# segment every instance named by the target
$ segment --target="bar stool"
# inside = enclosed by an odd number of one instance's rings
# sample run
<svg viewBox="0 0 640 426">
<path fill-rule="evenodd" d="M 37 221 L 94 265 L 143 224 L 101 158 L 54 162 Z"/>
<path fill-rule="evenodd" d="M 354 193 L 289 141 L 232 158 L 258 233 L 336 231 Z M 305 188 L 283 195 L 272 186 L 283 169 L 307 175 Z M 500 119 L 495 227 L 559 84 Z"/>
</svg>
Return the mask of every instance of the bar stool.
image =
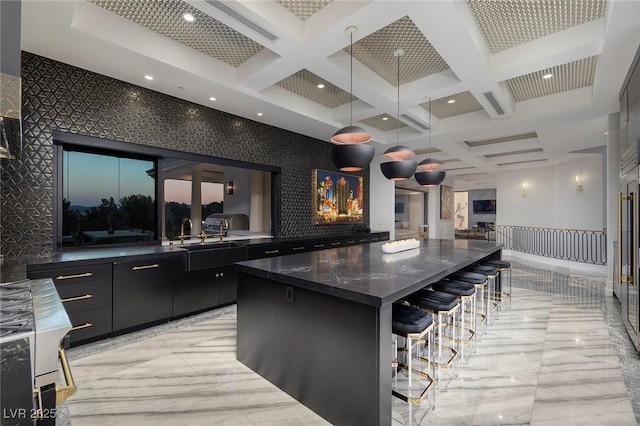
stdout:
<svg viewBox="0 0 640 426">
<path fill-rule="evenodd" d="M 490 320 L 490 289 L 488 289 L 488 278 L 486 275 L 479 273 L 461 270 L 454 273 L 448 276 L 447 279 L 462 281 L 471 283 L 478 287 L 482 287 L 485 291 L 483 291 L 484 301 L 484 307 L 483 312 L 485 316 L 481 320 L 485 322 L 485 333 Z"/>
<path fill-rule="evenodd" d="M 474 284 L 462 281 L 448 280 L 442 280 L 431 285 L 433 290 L 455 295 L 461 306 L 459 342 L 460 348 L 460 358 L 465 364 L 465 357 L 464 353 L 465 345 L 470 345 L 475 342 L 476 328 L 475 324 L 476 314 L 476 296 L 477 292 Z M 470 313 L 470 328 L 466 330 L 465 313 L 469 309 Z"/>
<path fill-rule="evenodd" d="M 512 290 L 511 283 L 511 263 L 507 261 L 494 259 L 496 260 L 485 260 L 480 263 L 485 266 L 490 266 L 496 268 L 499 273 L 496 285 L 499 287 L 499 296 L 500 300 L 508 300 L 508 304 L 509 310 L 511 307 L 511 294 Z M 502 286 L 502 280 L 501 275 L 506 272 L 508 272 L 509 282 L 509 292 L 507 293 L 503 291 Z"/>
<path fill-rule="evenodd" d="M 487 276 L 488 282 L 487 286 L 488 290 L 489 308 L 490 311 L 495 311 L 495 316 L 497 320 L 498 314 L 497 308 L 499 303 L 497 296 L 496 291 L 498 272 L 496 268 L 487 265 L 473 264 L 464 269 L 467 271 L 477 273 Z"/>
<path fill-rule="evenodd" d="M 394 336 L 394 357 L 398 356 L 397 338 L 401 337 L 405 339 L 405 347 L 399 350 L 403 355 L 403 362 L 394 362 L 395 372 L 394 386 L 391 394 L 410 404 L 420 404 L 433 384 L 435 376 L 435 368 L 433 363 L 428 362 L 427 370 L 432 369 L 431 374 L 422 370 L 420 359 L 426 358 L 420 354 L 426 342 L 429 357 L 433 357 L 434 325 L 433 316 L 421 309 L 398 303 L 393 303 L 392 308 L 392 332 Z M 398 389 L 398 367 L 407 372 L 407 385 L 406 394 Z M 419 394 L 415 397 L 413 377 L 414 373 L 426 380 L 426 384 L 418 389 Z M 413 354 L 415 348 L 419 368 L 415 368 L 413 361 Z M 432 408 L 435 408 L 435 394 L 432 403 Z"/>
<path fill-rule="evenodd" d="M 427 289 L 422 289 L 404 298 L 410 305 L 427 311 L 435 316 L 437 331 L 437 343 L 438 350 L 437 359 L 432 360 L 437 369 L 438 367 L 436 380 L 439 388 L 442 390 L 441 370 L 450 368 L 453 376 L 458 374 L 454 371 L 458 352 L 455 346 L 458 341 L 456 337 L 456 314 L 460 307 L 456 297 L 450 294 Z M 454 347 L 445 346 L 442 342 L 445 332 L 444 328 L 448 325 L 446 319 L 451 319 L 451 326 L 452 330 L 451 337 Z M 443 349 L 451 353 L 449 358 L 443 361 Z"/>
</svg>

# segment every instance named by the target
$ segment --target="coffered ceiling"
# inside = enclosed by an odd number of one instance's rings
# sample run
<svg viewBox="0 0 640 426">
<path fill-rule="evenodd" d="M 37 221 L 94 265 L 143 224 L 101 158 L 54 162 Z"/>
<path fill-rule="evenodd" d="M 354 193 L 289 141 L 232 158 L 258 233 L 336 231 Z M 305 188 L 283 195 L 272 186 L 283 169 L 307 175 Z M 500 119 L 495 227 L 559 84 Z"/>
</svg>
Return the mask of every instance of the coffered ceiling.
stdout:
<svg viewBox="0 0 640 426">
<path fill-rule="evenodd" d="M 327 141 L 336 130 L 352 122 L 368 130 L 379 153 L 398 140 L 418 152 L 418 161 L 432 155 L 443 161 L 449 176 L 454 176 L 456 189 L 493 187 L 497 171 L 553 165 L 585 155 L 606 143 L 607 115 L 619 111 L 618 94 L 640 41 L 640 2 L 633 0 L 420 0 L 406 1 L 288 0 L 223 1 L 217 0 L 47 0 L 22 0 L 22 49 L 210 107 Z M 399 67 L 393 51 L 403 49 Z M 358 29 L 352 38 L 345 30 L 352 25 Z M 412 179 L 398 186 L 417 187 Z M 193 15 L 192 23 L 183 18 L 185 12 Z"/>
</svg>

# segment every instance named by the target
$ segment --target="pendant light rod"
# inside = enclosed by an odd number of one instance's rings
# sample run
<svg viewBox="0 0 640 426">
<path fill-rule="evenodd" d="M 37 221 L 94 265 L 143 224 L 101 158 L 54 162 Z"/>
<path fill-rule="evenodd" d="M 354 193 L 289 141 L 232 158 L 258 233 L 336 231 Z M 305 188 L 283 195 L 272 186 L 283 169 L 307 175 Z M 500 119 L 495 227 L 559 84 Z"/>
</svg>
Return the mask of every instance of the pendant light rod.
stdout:
<svg viewBox="0 0 640 426">
<path fill-rule="evenodd" d="M 400 122 L 400 58 L 404 53 L 404 49 L 395 49 L 394 54 L 397 58 L 397 118 Z M 399 122 L 397 125 L 397 145 L 399 145 Z"/>
<path fill-rule="evenodd" d="M 350 124 L 347 126 L 340 129 L 332 136 L 331 141 L 338 144 L 359 144 L 368 142 L 372 140 L 372 136 L 360 127 L 353 125 L 353 43 L 353 35 L 358 32 L 358 28 L 354 26 L 350 26 L 345 29 L 345 34 L 350 36 L 350 103 Z"/>
</svg>

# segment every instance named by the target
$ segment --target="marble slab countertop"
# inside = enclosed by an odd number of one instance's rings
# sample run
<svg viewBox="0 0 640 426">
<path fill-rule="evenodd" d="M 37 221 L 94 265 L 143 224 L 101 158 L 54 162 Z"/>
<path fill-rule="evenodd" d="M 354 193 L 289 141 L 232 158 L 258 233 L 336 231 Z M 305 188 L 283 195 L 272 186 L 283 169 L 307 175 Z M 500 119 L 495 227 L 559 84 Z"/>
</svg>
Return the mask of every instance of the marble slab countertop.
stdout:
<svg viewBox="0 0 640 426">
<path fill-rule="evenodd" d="M 353 246 L 240 262 L 235 264 L 238 271 L 266 278 L 299 287 L 374 306 L 381 306 L 393 302 L 474 262 L 493 254 L 499 253 L 503 245 L 492 242 L 469 240 L 454 240 L 420 239 L 420 247 L 398 253 L 386 254 L 382 252 L 383 242 Z"/>
</svg>

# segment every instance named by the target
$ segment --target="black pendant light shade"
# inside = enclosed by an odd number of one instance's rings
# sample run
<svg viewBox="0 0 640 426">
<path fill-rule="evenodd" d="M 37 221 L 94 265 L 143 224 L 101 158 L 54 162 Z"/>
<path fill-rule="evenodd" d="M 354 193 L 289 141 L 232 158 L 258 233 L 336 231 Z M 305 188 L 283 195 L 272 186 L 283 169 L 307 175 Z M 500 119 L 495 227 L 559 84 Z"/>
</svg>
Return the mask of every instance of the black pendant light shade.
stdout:
<svg viewBox="0 0 640 426">
<path fill-rule="evenodd" d="M 417 169 L 420 171 L 433 171 L 441 168 L 445 165 L 439 160 L 434 158 L 429 158 L 422 160 L 418 165 Z"/>
<path fill-rule="evenodd" d="M 350 125 L 340 129 L 332 136 L 331 141 L 337 144 L 359 144 L 368 142 L 373 138 L 365 130 L 357 126 Z"/>
<path fill-rule="evenodd" d="M 384 152 L 383 157 L 393 160 L 399 161 L 407 159 L 415 156 L 415 152 L 409 148 L 401 145 L 397 145 L 389 148 Z"/>
<path fill-rule="evenodd" d="M 446 171 L 417 171 L 414 176 L 417 182 L 422 186 L 429 187 L 438 185 L 442 183 L 446 176 Z"/>
<path fill-rule="evenodd" d="M 381 170 L 384 176 L 388 179 L 394 181 L 401 181 L 409 179 L 413 175 L 416 170 L 417 164 L 415 161 L 404 160 L 402 161 L 394 161 L 382 163 L 380 164 Z"/>
<path fill-rule="evenodd" d="M 343 145 L 333 145 L 330 149 L 330 158 L 335 167 L 346 172 L 355 172 L 360 171 L 368 167 L 374 156 L 375 150 L 374 146 L 363 144 L 345 144 Z"/>
</svg>

